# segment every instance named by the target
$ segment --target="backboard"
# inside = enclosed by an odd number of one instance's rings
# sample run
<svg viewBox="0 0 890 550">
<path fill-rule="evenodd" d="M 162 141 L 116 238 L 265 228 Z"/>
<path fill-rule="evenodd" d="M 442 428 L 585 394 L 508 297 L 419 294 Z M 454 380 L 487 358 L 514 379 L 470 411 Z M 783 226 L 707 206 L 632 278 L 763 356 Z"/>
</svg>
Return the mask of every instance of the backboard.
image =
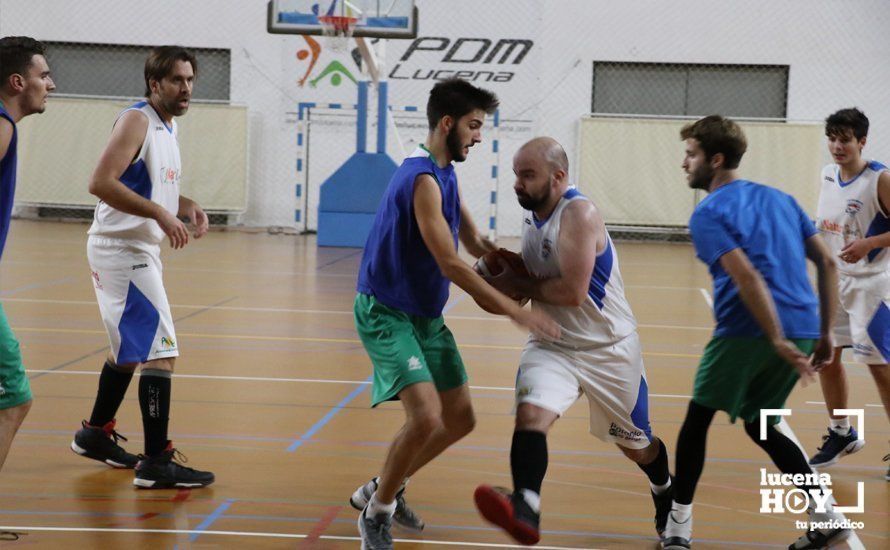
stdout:
<svg viewBox="0 0 890 550">
<path fill-rule="evenodd" d="M 357 19 L 353 35 L 354 37 L 413 38 L 417 36 L 417 10 L 414 0 L 270 0 L 268 4 L 268 15 L 267 30 L 271 33 L 283 34 L 322 35 L 324 30 L 318 17 L 331 16 L 353 17 Z"/>
</svg>

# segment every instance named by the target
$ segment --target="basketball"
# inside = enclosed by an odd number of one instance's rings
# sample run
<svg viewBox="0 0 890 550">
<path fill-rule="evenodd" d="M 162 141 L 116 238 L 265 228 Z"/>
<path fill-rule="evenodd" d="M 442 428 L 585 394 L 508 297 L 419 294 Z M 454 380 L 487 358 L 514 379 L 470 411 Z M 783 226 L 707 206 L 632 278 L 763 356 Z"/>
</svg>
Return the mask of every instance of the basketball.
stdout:
<svg viewBox="0 0 890 550">
<path fill-rule="evenodd" d="M 517 253 L 501 248 L 490 252 L 479 258 L 474 265 L 474 269 L 485 279 L 498 276 L 503 272 L 504 264 L 509 265 L 513 271 L 522 276 L 530 276 L 526 268 L 521 256 Z"/>
</svg>

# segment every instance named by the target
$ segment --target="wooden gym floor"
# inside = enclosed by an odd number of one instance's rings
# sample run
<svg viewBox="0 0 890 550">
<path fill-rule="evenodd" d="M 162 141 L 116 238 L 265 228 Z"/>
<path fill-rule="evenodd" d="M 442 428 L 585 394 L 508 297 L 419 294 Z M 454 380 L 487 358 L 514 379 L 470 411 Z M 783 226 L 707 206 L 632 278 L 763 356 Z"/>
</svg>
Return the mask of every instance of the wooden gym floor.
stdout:
<svg viewBox="0 0 890 550">
<path fill-rule="evenodd" d="M 370 364 L 354 332 L 351 310 L 360 250 L 316 248 L 314 237 L 215 232 L 177 252 L 165 247 L 166 283 L 182 352 L 177 364 L 171 415 L 171 437 L 195 467 L 214 471 L 218 482 L 202 491 L 143 491 L 132 488 L 132 472 L 115 470 L 73 454 L 67 447 L 82 418 L 89 416 L 108 343 L 95 304 L 85 252 L 86 225 L 15 221 L 0 267 L 0 300 L 21 343 L 35 399 L 0 477 L 0 530 L 22 532 L 18 542 L 0 540 L 2 548 L 154 549 L 161 548 L 357 548 L 356 513 L 346 502 L 353 490 L 379 471 L 388 443 L 404 418 L 398 403 L 368 409 Z M 471 495 L 478 483 L 510 485 L 508 456 L 512 429 L 512 384 L 525 335 L 508 321 L 483 313 L 461 290 L 454 289 L 445 315 L 467 363 L 478 422 L 475 431 L 422 471 L 412 481 L 407 498 L 428 524 L 422 537 L 394 530 L 397 549 L 510 547 L 508 538 L 479 519 Z M 650 388 L 650 417 L 654 432 L 667 442 L 673 464 L 674 444 L 686 408 L 697 361 L 712 328 L 709 277 L 687 244 L 617 243 L 620 266 L 640 328 Z M 550 463 L 543 489 L 542 548 L 656 548 L 651 501 L 645 476 L 616 449 L 587 435 L 587 405 L 579 401 L 555 427 L 549 440 Z M 793 514 L 759 514 L 759 468 L 769 466 L 765 455 L 721 413 L 710 430 L 708 460 L 695 500 L 695 548 L 784 548 L 799 535 Z M 840 504 L 856 505 L 856 482 L 864 481 L 865 513 L 849 516 L 866 524 L 857 535 L 866 548 L 890 548 L 890 485 L 884 479 L 890 429 L 866 366 L 849 364 L 851 407 L 864 408 L 868 446 L 830 470 Z M 788 422 L 808 452 L 814 451 L 828 422 L 817 384 L 795 390 L 788 403 L 795 413 Z M 118 416 L 118 431 L 129 437 L 128 450 L 142 452 L 141 425 L 135 388 L 131 388 Z"/>
</svg>

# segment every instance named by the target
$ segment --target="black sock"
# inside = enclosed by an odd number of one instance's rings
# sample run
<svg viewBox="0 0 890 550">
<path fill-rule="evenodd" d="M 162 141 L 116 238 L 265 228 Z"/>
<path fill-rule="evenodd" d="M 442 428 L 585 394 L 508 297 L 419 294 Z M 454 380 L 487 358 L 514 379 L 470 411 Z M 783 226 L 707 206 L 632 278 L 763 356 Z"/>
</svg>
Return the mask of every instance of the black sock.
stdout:
<svg viewBox="0 0 890 550">
<path fill-rule="evenodd" d="M 168 427 L 171 392 L 172 372 L 156 369 L 142 369 L 139 384 L 139 398 L 144 432 L 146 456 L 156 456 L 165 450 L 168 442 Z"/>
<path fill-rule="evenodd" d="M 644 471 L 652 484 L 658 486 L 664 485 L 668 482 L 670 475 L 668 465 L 668 457 L 666 448 L 663 442 L 659 438 L 659 451 L 657 456 L 653 461 L 646 465 L 638 464 L 639 468 Z"/>
<path fill-rule="evenodd" d="M 100 375 L 96 400 L 90 417 L 89 424 L 96 427 L 101 427 L 113 420 L 124 398 L 133 375 L 133 370 L 124 370 L 110 362 L 106 360 Z"/>
<path fill-rule="evenodd" d="M 767 440 L 760 440 L 760 433 L 759 423 L 745 423 L 745 431 L 756 444 L 766 451 L 780 472 L 790 474 L 809 474 L 814 472 L 809 465 L 807 458 L 797 445 L 789 438 L 780 432 L 772 425 L 768 426 L 766 430 Z M 806 485 L 801 487 L 806 490 L 819 490 L 819 486 L 811 485 Z"/>
<path fill-rule="evenodd" d="M 548 456 L 546 436 L 543 432 L 535 431 L 515 431 L 513 435 L 510 458 L 514 485 L 514 490 L 518 492 L 523 489 L 528 489 L 540 495 L 542 483 L 548 466 Z"/>
<path fill-rule="evenodd" d="M 680 504 L 691 504 L 697 483 L 703 470 L 706 451 L 707 432 L 716 410 L 703 406 L 691 401 L 676 444 L 676 474 L 674 480 L 674 501 Z"/>
</svg>

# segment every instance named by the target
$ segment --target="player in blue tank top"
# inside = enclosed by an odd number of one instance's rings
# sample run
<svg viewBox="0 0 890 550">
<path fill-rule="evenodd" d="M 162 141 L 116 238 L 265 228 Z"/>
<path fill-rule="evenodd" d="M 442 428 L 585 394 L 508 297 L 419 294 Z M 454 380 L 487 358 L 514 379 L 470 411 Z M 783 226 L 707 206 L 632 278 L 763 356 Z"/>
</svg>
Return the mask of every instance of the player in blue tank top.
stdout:
<svg viewBox="0 0 890 550">
<path fill-rule="evenodd" d="M 0 258 L 3 253 L 9 228 L 16 184 L 17 136 L 16 124 L 23 118 L 32 114 L 44 112 L 48 95 L 55 89 L 45 57 L 45 46 L 31 37 L 5 37 L 0 40 Z M 30 409 L 32 397 L 28 380 L 26 376 L 18 343 L 0 305 L 0 469 L 3 465 L 15 434 Z"/>
<path fill-rule="evenodd" d="M 748 145 L 742 130 L 735 122 L 714 114 L 682 128 L 680 135 L 687 145 L 683 165 L 690 187 L 710 193 L 694 209 L 689 225 L 697 257 L 707 265 L 714 281 L 714 313 L 717 325 L 697 368 L 692 398 L 676 444 L 674 499 L 663 539 L 664 550 L 685 550 L 691 548 L 693 495 L 704 465 L 707 433 L 716 411 L 725 410 L 733 422 L 740 417 L 751 440 L 765 451 L 783 474 L 800 474 L 805 481 L 798 487 L 810 495 L 811 521 L 831 523 L 844 517 L 831 509 L 818 511 L 819 499 L 824 497 L 802 450 L 775 426 L 781 417 L 769 416 L 762 422 L 763 410 L 781 409 L 798 379 L 811 380 L 815 370 L 830 361 L 833 349 L 830 327 L 837 298 L 835 261 L 809 218 L 792 197 L 778 190 L 738 178 L 737 169 Z M 849 530 L 828 528 L 810 531 L 790 546 L 795 549 L 822 548 L 849 535 Z M 815 296 L 807 277 L 806 260 L 813 261 L 817 271 L 819 297 Z"/>
<path fill-rule="evenodd" d="M 452 162 L 464 162 L 472 147 L 481 141 L 484 118 L 499 106 L 495 95 L 457 78 L 438 82 L 431 91 L 427 107 L 429 133 L 425 144 L 416 149 L 395 172 L 381 201 L 364 252 L 359 273 L 354 311 L 357 331 L 373 363 L 372 407 L 386 400 L 400 400 L 406 412 L 406 421 L 391 445 L 381 474 L 356 490 L 349 502 L 362 513 L 358 523 L 364 547 L 379 549 L 392 548 L 391 521 L 413 530 L 423 529 L 423 523 L 406 504 L 403 494 L 408 477 L 472 430 L 475 423 L 464 366 L 452 336 L 442 317 L 451 281 L 488 309 L 508 316 L 518 324 L 546 337 L 558 338 L 558 327 L 548 317 L 522 308 L 484 281 L 456 252 L 459 240 L 475 258 L 497 248 L 478 233 L 461 198 Z"/>
</svg>

